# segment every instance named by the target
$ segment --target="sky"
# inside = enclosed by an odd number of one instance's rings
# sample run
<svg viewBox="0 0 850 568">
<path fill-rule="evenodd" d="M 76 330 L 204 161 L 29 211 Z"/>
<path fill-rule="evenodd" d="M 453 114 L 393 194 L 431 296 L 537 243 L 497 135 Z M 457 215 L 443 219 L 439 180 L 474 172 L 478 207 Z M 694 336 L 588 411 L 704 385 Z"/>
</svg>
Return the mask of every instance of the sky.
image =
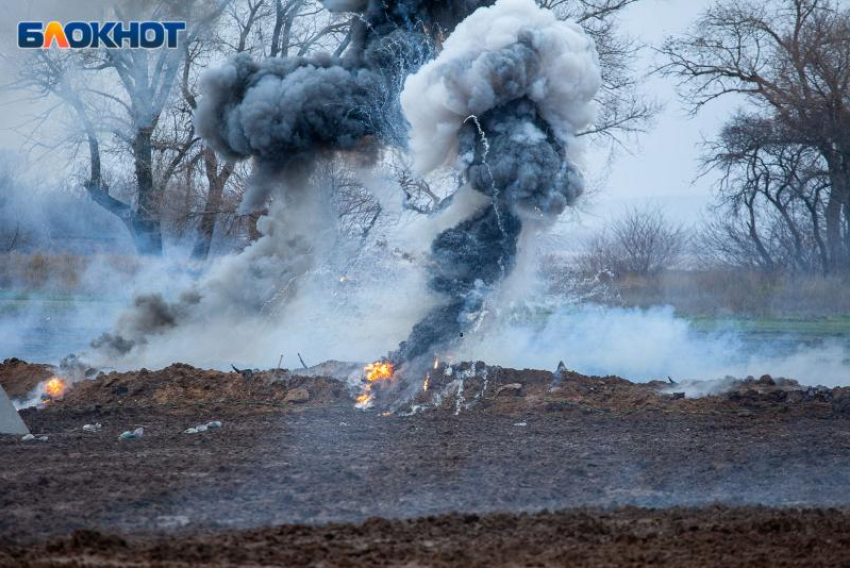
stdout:
<svg viewBox="0 0 850 568">
<path fill-rule="evenodd" d="M 587 205 L 581 223 L 593 226 L 630 208 L 649 206 L 661 208 L 667 217 L 687 227 L 697 223 L 712 201 L 712 187 L 715 180 L 711 175 L 697 180 L 702 141 L 716 134 L 738 103 L 731 100 L 716 101 L 702 110 L 696 117 L 692 117 L 677 95 L 675 83 L 672 79 L 655 76 L 645 77 L 643 89 L 662 104 L 663 108 L 647 133 L 641 134 L 629 152 L 619 151 L 612 164 L 607 164 L 605 152 L 589 152 L 587 174 L 591 177 L 596 170 L 606 171 L 603 188 Z M 680 35 L 714 0 L 643 0 L 630 6 L 622 19 L 624 30 L 644 44 L 659 46 L 668 35 Z M 650 49 L 646 49 L 636 67 L 645 71 L 664 61 Z"/>
<path fill-rule="evenodd" d="M 722 100 L 707 107 L 696 117 L 689 116 L 686 109 L 679 100 L 672 80 L 654 76 L 643 78 L 644 90 L 664 105 L 649 131 L 639 136 L 627 151 L 619 151 L 613 162 L 609 162 L 607 151 L 587 150 L 585 172 L 599 190 L 582 205 L 580 215 L 565 220 L 567 232 L 590 233 L 607 220 L 622 214 L 626 209 L 648 205 L 661 208 L 669 218 L 685 226 L 696 224 L 712 200 L 712 177 L 697 179 L 701 140 L 714 136 L 735 107 L 735 102 Z M 665 36 L 681 34 L 714 0 L 642 0 L 627 8 L 622 19 L 624 30 L 641 42 L 651 46 L 660 44 Z M 14 35 L 16 21 L 55 13 L 58 20 L 75 17 L 95 17 L 98 3 L 81 1 L 39 0 L 22 0 L 0 4 L 1 37 L 6 41 Z M 19 125 L 24 114 L 35 109 L 25 102 L 12 102 L 15 97 L 0 93 L 0 105 L 6 109 L 0 115 L 0 149 L 17 149 L 23 138 L 11 130 Z M 644 73 L 661 59 L 647 48 L 635 64 L 635 68 Z M 0 65 L 3 84 L 11 79 L 9 68 Z M 4 41 L 4 50 L 10 44 Z"/>
</svg>

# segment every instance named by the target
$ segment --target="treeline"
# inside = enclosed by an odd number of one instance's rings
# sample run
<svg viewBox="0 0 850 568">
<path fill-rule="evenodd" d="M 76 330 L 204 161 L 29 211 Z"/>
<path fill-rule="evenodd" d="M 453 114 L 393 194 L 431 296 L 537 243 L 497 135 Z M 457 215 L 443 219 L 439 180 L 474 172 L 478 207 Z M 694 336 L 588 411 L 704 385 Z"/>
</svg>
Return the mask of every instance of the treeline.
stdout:
<svg viewBox="0 0 850 568">
<path fill-rule="evenodd" d="M 721 173 L 715 217 L 708 225 L 703 250 L 721 264 L 757 268 L 766 272 L 841 273 L 850 270 L 850 4 L 831 0 L 775 0 L 767 2 L 722 1 L 705 13 L 684 37 L 668 39 L 661 51 L 669 61 L 660 71 L 678 80 L 684 98 L 695 113 L 717 98 L 732 96 L 742 98 L 745 105 L 728 122 L 706 151 L 704 167 Z"/>
</svg>

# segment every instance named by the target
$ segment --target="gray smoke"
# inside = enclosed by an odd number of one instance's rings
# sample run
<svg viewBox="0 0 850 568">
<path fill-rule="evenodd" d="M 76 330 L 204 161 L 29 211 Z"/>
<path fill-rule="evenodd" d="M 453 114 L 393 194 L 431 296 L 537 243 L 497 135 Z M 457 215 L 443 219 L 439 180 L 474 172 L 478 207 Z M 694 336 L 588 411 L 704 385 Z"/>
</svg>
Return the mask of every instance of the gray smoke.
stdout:
<svg viewBox="0 0 850 568">
<path fill-rule="evenodd" d="M 245 55 L 234 57 L 224 67 L 204 73 L 200 85 L 202 97 L 195 115 L 198 132 L 215 150 L 232 159 L 254 158 L 256 165 L 251 187 L 242 204 L 243 212 L 261 209 L 276 188 L 301 184 L 310 174 L 319 154 L 337 151 L 356 151 L 373 158 L 377 148 L 384 143 L 404 144 L 405 128 L 398 101 L 404 78 L 433 56 L 438 35 L 484 2 L 468 0 L 460 2 L 330 0 L 324 4 L 333 12 L 354 12 L 349 48 L 340 58 L 324 53 L 309 57 L 275 58 L 256 63 Z"/>
<path fill-rule="evenodd" d="M 582 176 L 567 158 L 567 148 L 583 123 L 581 118 L 593 115 L 588 109 L 600 80 L 592 43 L 578 27 L 556 20 L 550 12 L 541 9 L 531 0 L 499 0 L 493 8 L 479 10 L 456 28 L 439 57 L 409 78 L 402 96 L 403 108 L 413 127 L 411 145 L 424 172 L 453 158 L 464 169 L 470 187 L 489 197 L 489 203 L 456 226 L 440 233 L 431 246 L 434 265 L 429 286 L 445 298 L 445 303 L 433 309 L 389 358 L 407 367 L 417 376 L 427 359 L 458 345 L 465 333 L 475 329 L 485 315 L 487 298 L 514 268 L 523 219 L 531 218 L 552 221 L 583 193 Z"/>
<path fill-rule="evenodd" d="M 328 232 L 333 232 L 335 218 L 328 211 L 330 199 L 311 179 L 317 163 L 335 152 L 351 152 L 370 160 L 383 144 L 405 145 L 407 128 L 398 99 L 406 76 L 433 57 L 441 34 L 485 1 L 465 0 L 460 2 L 416 1 L 330 1 L 325 4 L 330 11 L 353 13 L 350 45 L 341 57 L 323 53 L 312 56 L 275 58 L 257 62 L 246 55 L 237 55 L 220 68 L 205 72 L 200 81 L 201 97 L 195 116 L 196 129 L 209 145 L 228 159 L 254 159 L 254 168 L 250 186 L 240 207 L 244 213 L 262 208 L 274 193 L 275 203 L 258 228 L 264 235 L 243 253 L 224 259 L 189 293 L 170 303 L 157 295 L 138 297 L 133 308 L 121 317 L 113 333 L 105 334 L 91 344 L 103 354 L 121 355 L 182 324 L 195 324 L 227 312 L 258 315 L 294 295 L 298 280 L 315 265 L 315 258 L 328 253 Z"/>
<path fill-rule="evenodd" d="M 231 159 L 254 159 L 253 184 L 243 202 L 243 209 L 261 208 L 276 189 L 269 216 L 262 218 L 262 237 L 243 252 L 223 259 L 187 294 L 170 303 L 157 296 L 139 297 L 133 310 L 121 318 L 115 331 L 93 344 L 103 352 L 124 353 L 178 327 L 199 328 L 214 318 L 225 321 L 227 314 L 262 314 L 294 294 L 300 279 L 335 248 L 325 234 L 334 230 L 333 216 L 328 214 L 329 196 L 311 179 L 317 163 L 330 154 L 348 151 L 371 157 L 384 145 L 410 148 L 421 173 L 447 163 L 463 168 L 471 190 L 487 198 L 460 223 L 439 233 L 431 244 L 428 285 L 443 301 L 419 322 L 390 359 L 406 364 L 450 347 L 482 319 L 489 297 L 515 266 L 518 241 L 526 218 L 553 220 L 582 193 L 581 177 L 567 155 L 577 131 L 592 117 L 592 101 L 600 80 L 593 43 L 576 24 L 563 22 L 531 0 L 433 2 L 336 0 L 328 3 L 329 10 L 354 12 L 350 48 L 341 56 L 293 57 L 256 62 L 242 55 L 202 77 L 202 98 L 195 117 L 198 131 L 214 149 Z"/>
</svg>

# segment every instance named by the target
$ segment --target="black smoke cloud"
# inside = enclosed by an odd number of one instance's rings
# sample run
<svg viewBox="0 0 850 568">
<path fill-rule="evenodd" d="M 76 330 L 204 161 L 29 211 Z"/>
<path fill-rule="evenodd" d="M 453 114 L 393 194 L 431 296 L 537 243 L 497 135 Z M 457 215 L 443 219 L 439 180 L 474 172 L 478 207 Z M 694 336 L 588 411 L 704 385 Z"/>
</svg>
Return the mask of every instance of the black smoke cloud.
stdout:
<svg viewBox="0 0 850 568">
<path fill-rule="evenodd" d="M 254 158 L 256 167 L 252 185 L 242 204 L 242 211 L 256 210 L 264 205 L 276 185 L 302 183 L 310 172 L 318 154 L 336 151 L 359 151 L 368 157 L 383 143 L 403 144 L 405 129 L 398 98 L 405 77 L 433 56 L 438 37 L 483 2 L 469 0 L 454 2 L 328 0 L 325 4 L 332 11 L 353 13 L 350 46 L 341 58 L 321 53 L 315 56 L 276 58 L 255 63 L 246 54 L 235 57 L 222 67 L 204 74 L 200 84 L 202 97 L 195 115 L 198 132 L 215 150 L 232 159 Z"/>
<path fill-rule="evenodd" d="M 432 245 L 433 267 L 429 287 L 446 299 L 411 330 L 411 334 L 389 358 L 419 374 L 425 360 L 455 346 L 485 316 L 487 299 L 515 266 L 518 243 L 524 219 L 554 220 L 581 195 L 584 186 L 581 175 L 568 159 L 568 147 L 586 115 L 599 82 L 594 47 L 579 28 L 559 21 L 530 0 L 501 0 L 492 8 L 478 11 L 456 28 L 439 57 L 409 78 L 402 96 L 402 106 L 412 125 L 412 145 L 422 170 L 426 171 L 452 158 L 464 169 L 469 186 L 490 198 L 489 203 L 460 223 L 438 235 Z M 499 30 L 502 46 L 486 40 L 491 30 Z"/>
</svg>

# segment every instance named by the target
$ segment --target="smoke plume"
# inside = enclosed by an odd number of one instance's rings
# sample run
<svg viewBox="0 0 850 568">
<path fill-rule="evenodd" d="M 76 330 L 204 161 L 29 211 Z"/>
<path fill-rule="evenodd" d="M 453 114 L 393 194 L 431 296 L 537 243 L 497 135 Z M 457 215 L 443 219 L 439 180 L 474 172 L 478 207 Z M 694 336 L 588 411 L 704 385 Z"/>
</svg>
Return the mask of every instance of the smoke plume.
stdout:
<svg viewBox="0 0 850 568">
<path fill-rule="evenodd" d="M 219 261 L 195 287 L 171 302 L 155 294 L 136 298 L 134 308 L 119 319 L 114 333 L 105 334 L 92 345 L 106 355 L 122 355 L 175 328 L 220 319 L 230 314 L 246 317 L 268 313 L 294 297 L 300 279 L 330 254 L 337 233 L 327 188 L 315 180 L 316 165 L 338 152 L 355 153 L 361 162 L 375 159 L 382 145 L 405 146 L 407 128 L 398 99 L 406 76 L 434 55 L 437 41 L 461 19 L 486 1 L 424 2 L 426 1 L 330 1 L 326 6 L 333 12 L 353 12 L 350 44 L 341 57 L 323 53 L 312 56 L 275 58 L 257 62 L 242 53 L 220 68 L 208 71 L 200 79 L 201 98 L 194 117 L 198 132 L 211 147 L 230 160 L 254 159 L 252 181 L 240 207 L 243 212 L 259 210 L 274 196 L 270 211 L 257 226 L 263 236 L 240 254 Z"/>
<path fill-rule="evenodd" d="M 304 184 L 319 154 L 337 151 L 354 151 L 373 159 L 378 146 L 387 143 L 404 143 L 404 129 L 398 102 L 398 95 L 406 75 L 433 56 L 436 37 L 481 3 L 471 0 L 456 2 L 330 0 L 324 4 L 332 12 L 354 12 L 349 48 L 339 57 L 324 53 L 309 57 L 274 58 L 255 63 L 246 55 L 236 56 L 222 68 L 204 73 L 201 82 L 202 98 L 194 117 L 198 132 L 215 150 L 232 159 L 254 158 L 256 166 L 252 186 L 241 205 L 244 212 L 260 209 L 276 187 Z"/>
<path fill-rule="evenodd" d="M 420 174 L 452 161 L 464 169 L 470 187 L 489 197 L 488 203 L 457 225 L 438 234 L 432 245 L 433 264 L 429 286 L 447 299 L 420 322 L 390 358 L 404 364 L 445 349 L 479 325 L 486 312 L 486 299 L 514 268 L 523 219 L 552 221 L 583 193 L 582 176 L 568 158 L 568 149 L 578 132 L 593 119 L 593 98 L 601 82 L 594 44 L 575 23 L 559 21 L 552 12 L 538 7 L 533 0 L 499 0 L 494 6 L 478 10 L 460 24 L 448 38 L 440 55 L 407 79 L 401 98 L 402 107 L 411 125 L 410 142 Z"/>
</svg>

